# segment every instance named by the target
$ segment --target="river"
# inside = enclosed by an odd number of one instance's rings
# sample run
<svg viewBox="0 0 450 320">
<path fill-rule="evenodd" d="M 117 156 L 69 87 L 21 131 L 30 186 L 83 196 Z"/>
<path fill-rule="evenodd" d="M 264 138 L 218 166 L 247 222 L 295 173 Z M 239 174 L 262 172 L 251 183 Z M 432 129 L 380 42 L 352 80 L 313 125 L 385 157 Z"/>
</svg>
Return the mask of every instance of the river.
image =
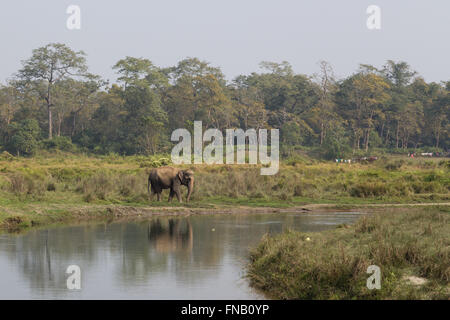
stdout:
<svg viewBox="0 0 450 320">
<path fill-rule="evenodd" d="M 187 217 L 158 217 L 146 221 L 102 223 L 34 229 L 24 234 L 0 234 L 0 299 L 260 299 L 265 298 L 250 288 L 245 277 L 245 266 L 248 262 L 249 249 L 255 246 L 265 233 L 276 234 L 288 228 L 311 233 L 333 228 L 342 223 L 351 224 L 360 214 L 356 212 L 308 212 L 308 213 L 208 215 L 195 215 Z M 71 265 L 79 266 L 81 273 L 81 289 L 68 290 L 66 269 Z"/>
</svg>

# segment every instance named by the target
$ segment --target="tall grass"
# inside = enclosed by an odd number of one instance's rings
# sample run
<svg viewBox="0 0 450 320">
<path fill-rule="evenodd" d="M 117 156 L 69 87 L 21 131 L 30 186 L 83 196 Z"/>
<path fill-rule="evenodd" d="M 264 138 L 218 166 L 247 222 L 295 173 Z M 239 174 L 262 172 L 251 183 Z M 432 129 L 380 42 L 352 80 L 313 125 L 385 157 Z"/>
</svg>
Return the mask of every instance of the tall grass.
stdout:
<svg viewBox="0 0 450 320">
<path fill-rule="evenodd" d="M 251 254 L 251 262 L 248 268 L 248 275 L 252 285 L 261 290 L 271 297 L 283 299 L 450 299 L 450 237 L 449 210 L 448 209 L 411 209 L 401 212 L 382 212 L 363 217 L 354 226 L 319 233 L 309 234 L 290 231 L 274 237 L 266 236 Z M 369 276 L 366 272 L 369 265 L 378 265 L 381 269 L 381 290 L 369 290 L 365 284 Z M 427 282 L 424 286 L 414 286 L 405 279 L 406 275 L 426 278 Z M 310 237 L 310 241 L 305 240 Z"/>
<path fill-rule="evenodd" d="M 397 160 L 386 159 L 385 161 L 367 165 L 357 164 L 337 164 L 329 162 L 309 161 L 302 159 L 291 159 L 281 164 L 279 174 L 272 176 L 261 176 L 259 167 L 247 165 L 195 165 L 187 166 L 195 171 L 196 183 L 192 198 L 193 202 L 206 202 L 212 199 L 216 201 L 228 201 L 239 200 L 265 203 L 269 201 L 276 201 L 288 204 L 303 201 L 353 201 L 393 201 L 397 202 L 412 201 L 437 201 L 450 199 L 450 171 L 447 161 L 434 161 L 432 165 L 425 165 L 423 161 L 412 162 L 404 161 L 399 165 Z M 148 173 L 155 165 L 168 162 L 167 157 L 145 157 L 141 156 L 125 157 L 114 155 L 99 157 L 62 155 L 58 156 L 0 160 L 0 198 L 17 199 L 21 201 L 63 201 L 67 199 L 88 203 L 103 202 L 120 202 L 149 203 L 146 189 Z"/>
</svg>

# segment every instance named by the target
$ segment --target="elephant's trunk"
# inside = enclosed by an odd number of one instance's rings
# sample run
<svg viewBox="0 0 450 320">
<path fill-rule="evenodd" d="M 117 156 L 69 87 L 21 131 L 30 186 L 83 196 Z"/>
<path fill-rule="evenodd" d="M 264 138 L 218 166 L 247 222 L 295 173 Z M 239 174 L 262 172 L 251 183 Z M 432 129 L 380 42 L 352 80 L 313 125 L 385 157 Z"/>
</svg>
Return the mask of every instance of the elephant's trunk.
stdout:
<svg viewBox="0 0 450 320">
<path fill-rule="evenodd" d="M 193 191 L 194 185 L 194 178 L 191 178 L 191 179 L 187 187 L 188 189 L 187 197 L 186 201 L 188 202 L 190 199 L 190 197 Z"/>
</svg>

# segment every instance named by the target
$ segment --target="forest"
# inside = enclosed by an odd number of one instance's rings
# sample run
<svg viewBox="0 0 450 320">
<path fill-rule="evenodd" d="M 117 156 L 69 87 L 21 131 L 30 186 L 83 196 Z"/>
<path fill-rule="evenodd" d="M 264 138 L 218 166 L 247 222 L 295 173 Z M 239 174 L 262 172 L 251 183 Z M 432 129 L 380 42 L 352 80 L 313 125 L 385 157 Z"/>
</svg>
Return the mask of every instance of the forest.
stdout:
<svg viewBox="0 0 450 320">
<path fill-rule="evenodd" d="M 221 69 L 197 58 L 186 58 L 170 68 L 158 67 L 146 58 L 125 57 L 112 66 L 117 75 L 117 83 L 111 83 L 88 71 L 86 54 L 82 51 L 75 51 L 64 44 L 52 43 L 32 51 L 30 57 L 22 62 L 22 67 L 0 86 L 0 152 L 7 152 L 15 156 L 31 156 L 42 150 L 58 150 L 96 154 L 141 155 L 168 153 L 174 144 L 170 140 L 171 132 L 178 128 L 192 129 L 194 120 L 201 120 L 205 128 L 280 129 L 280 151 L 283 157 L 299 150 L 307 150 L 325 159 L 373 153 L 377 150 L 392 153 L 406 153 L 416 150 L 431 152 L 447 152 L 450 147 L 450 80 L 428 83 L 406 62 L 388 60 L 382 67 L 363 64 L 351 75 L 342 79 L 337 79 L 330 64 L 325 61 L 318 62 L 316 75 L 296 74 L 288 62 L 260 62 L 260 72 L 239 76 L 228 82 Z"/>
</svg>

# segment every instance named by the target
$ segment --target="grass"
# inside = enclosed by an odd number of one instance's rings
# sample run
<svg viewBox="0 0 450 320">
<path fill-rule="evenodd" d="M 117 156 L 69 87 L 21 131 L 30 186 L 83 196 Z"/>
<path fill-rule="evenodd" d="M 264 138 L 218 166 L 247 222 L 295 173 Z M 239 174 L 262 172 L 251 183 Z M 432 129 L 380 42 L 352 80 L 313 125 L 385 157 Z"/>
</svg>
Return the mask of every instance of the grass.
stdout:
<svg viewBox="0 0 450 320">
<path fill-rule="evenodd" d="M 421 209 L 420 208 L 388 210 L 362 217 L 352 226 L 341 226 L 334 230 L 311 234 L 290 231 L 273 237 L 266 236 L 256 248 L 252 251 L 248 268 L 248 276 L 252 285 L 272 298 L 283 299 L 450 299 L 450 237 L 450 210 L 448 206 L 437 207 Z M 366 272 L 369 265 L 378 265 L 381 269 L 381 290 L 369 290 L 365 284 L 369 276 Z M 422 285 L 414 285 L 406 278 L 411 276 L 424 278 L 426 283 Z"/>
<path fill-rule="evenodd" d="M 274 207 L 287 207 L 313 203 L 331 203 L 339 205 L 352 205 L 374 203 L 397 203 L 442 202 L 450 200 L 450 159 L 412 159 L 396 157 L 388 158 L 384 157 L 373 164 L 339 164 L 305 158 L 292 158 L 281 162 L 279 174 L 272 176 L 260 176 L 260 167 L 247 165 L 199 165 L 183 166 L 195 170 L 196 184 L 191 203 L 179 205 L 176 201 L 169 206 L 178 207 L 257 206 Z M 0 157 L 0 226 L 5 224 L 5 219 L 19 217 L 25 225 L 46 221 L 56 214 L 62 221 L 74 208 L 113 205 L 140 207 L 154 207 L 167 206 L 168 190 L 163 193 L 163 203 L 149 202 L 147 191 L 147 179 L 149 171 L 155 166 L 171 164 L 167 155 L 146 157 L 142 156 L 123 157 L 114 154 L 106 156 L 92 156 L 63 153 L 55 154 L 42 154 L 32 158 Z"/>
</svg>

